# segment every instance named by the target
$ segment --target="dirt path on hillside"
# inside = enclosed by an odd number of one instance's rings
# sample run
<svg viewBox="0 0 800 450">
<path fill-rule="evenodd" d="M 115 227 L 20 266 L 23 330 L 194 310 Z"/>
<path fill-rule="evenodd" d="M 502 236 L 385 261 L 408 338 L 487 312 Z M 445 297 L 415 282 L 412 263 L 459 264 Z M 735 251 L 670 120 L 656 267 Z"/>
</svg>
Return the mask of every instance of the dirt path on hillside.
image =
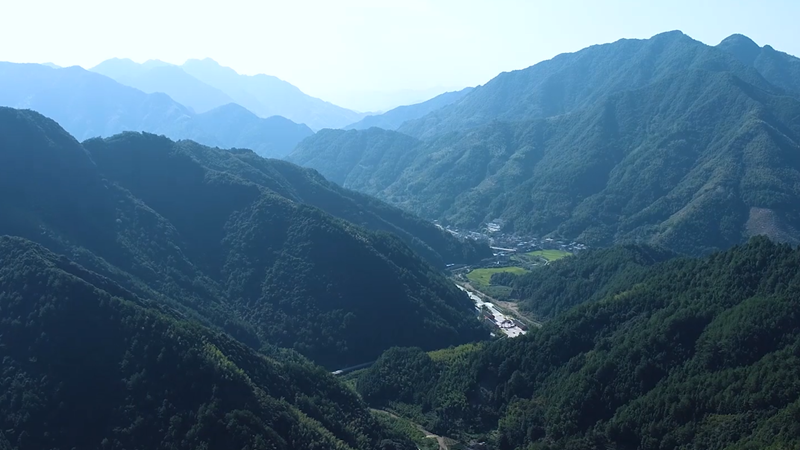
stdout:
<svg viewBox="0 0 800 450">
<path fill-rule="evenodd" d="M 371 411 L 382 414 L 386 414 L 397 419 L 405 420 L 412 423 L 420 431 L 425 435 L 425 438 L 436 439 L 440 450 L 449 450 L 449 449 L 446 443 L 446 438 L 443 437 L 426 430 L 420 425 L 414 422 L 409 419 L 399 416 L 389 411 L 378 409 L 370 408 Z"/>
</svg>

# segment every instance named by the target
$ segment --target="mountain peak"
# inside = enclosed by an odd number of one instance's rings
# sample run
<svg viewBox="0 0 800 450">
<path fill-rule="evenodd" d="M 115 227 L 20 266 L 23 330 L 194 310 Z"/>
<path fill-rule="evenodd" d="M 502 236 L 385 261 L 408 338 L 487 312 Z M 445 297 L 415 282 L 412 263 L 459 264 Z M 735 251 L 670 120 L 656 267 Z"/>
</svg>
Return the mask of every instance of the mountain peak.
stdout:
<svg viewBox="0 0 800 450">
<path fill-rule="evenodd" d="M 654 35 L 653 38 L 664 37 L 680 38 L 681 37 L 690 37 L 687 35 L 679 30 L 670 30 L 672 31 L 667 31 Z"/>
<path fill-rule="evenodd" d="M 657 34 L 651 37 L 649 40 L 658 42 L 667 40 L 668 41 L 693 40 L 691 37 L 679 30 L 671 30 L 673 31 L 668 31 Z"/>
<path fill-rule="evenodd" d="M 762 49 L 753 40 L 746 36 L 741 34 L 733 34 L 722 41 L 717 47 L 718 48 L 731 54 L 744 63 L 751 66 Z"/>
<path fill-rule="evenodd" d="M 722 41 L 721 41 L 720 45 L 726 44 L 727 45 L 743 45 L 751 47 L 760 47 L 752 39 L 742 34 L 736 33 L 729 36 Z"/>
<path fill-rule="evenodd" d="M 183 66 L 190 65 L 200 65 L 206 67 L 210 67 L 221 68 L 225 67 L 210 57 L 206 57 L 201 59 L 190 59 L 185 62 Z"/>
</svg>

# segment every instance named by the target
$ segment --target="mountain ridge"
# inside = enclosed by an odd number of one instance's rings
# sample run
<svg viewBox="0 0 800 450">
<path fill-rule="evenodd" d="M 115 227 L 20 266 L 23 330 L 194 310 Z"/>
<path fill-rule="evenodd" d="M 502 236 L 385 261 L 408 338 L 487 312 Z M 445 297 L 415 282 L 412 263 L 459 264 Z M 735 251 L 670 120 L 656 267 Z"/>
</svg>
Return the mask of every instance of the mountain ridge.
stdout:
<svg viewBox="0 0 800 450">
<path fill-rule="evenodd" d="M 639 241 L 694 255 L 726 248 L 762 232 L 786 242 L 798 242 L 800 223 L 791 205 L 800 199 L 794 182 L 800 172 L 795 155 L 800 145 L 800 131 L 794 118 L 800 115 L 800 101 L 788 91 L 772 84 L 753 66 L 744 64 L 731 53 L 698 42 L 675 31 L 646 40 L 625 40 L 563 55 L 515 73 L 504 74 L 469 93 L 462 100 L 402 126 L 397 132 L 356 131 L 320 134 L 302 141 L 287 159 L 318 170 L 327 178 L 393 203 L 422 216 L 461 228 L 476 229 L 497 218 L 504 220 L 506 232 L 576 239 L 592 245 Z M 488 114 L 506 98 L 524 98 L 528 89 L 533 96 L 494 116 Z M 420 141 L 404 137 L 403 132 L 415 127 L 424 135 Z M 434 122 L 445 127 L 428 137 L 423 128 Z M 598 64 L 613 72 L 596 71 Z M 524 114 L 526 119 L 509 120 Z"/>
<path fill-rule="evenodd" d="M 355 129 L 357 130 L 375 127 L 391 130 L 396 130 L 404 123 L 409 120 L 417 119 L 431 112 L 458 101 L 474 89 L 469 87 L 458 91 L 447 92 L 420 103 L 404 106 L 399 106 L 379 115 L 370 115 L 357 122 L 344 127 L 345 130 Z"/>
<path fill-rule="evenodd" d="M 324 128 L 339 128 L 356 121 L 364 115 L 305 94 L 297 87 L 285 81 L 273 76 L 262 74 L 251 76 L 238 74 L 234 69 L 223 66 L 208 57 L 202 60 L 192 59 L 188 60 L 180 67 L 193 77 L 224 92 L 238 103 L 261 117 L 280 115 L 297 122 L 306 124 L 315 131 Z"/>
<path fill-rule="evenodd" d="M 315 207 L 280 195 L 282 185 L 301 189 L 285 169 L 272 177 L 241 159 L 241 155 L 185 141 L 177 142 L 151 134 L 127 133 L 104 139 L 93 139 L 80 144 L 53 121 L 34 112 L 0 108 L 0 176 L 4 193 L 20 192 L 24 195 L 0 195 L 0 205 L 6 213 L 0 219 L 0 233 L 28 238 L 108 278 L 130 292 L 153 299 L 210 327 L 223 330 L 255 349 L 267 344 L 293 348 L 316 362 L 334 368 L 363 363 L 398 341 L 425 346 L 449 345 L 484 337 L 484 332 L 473 317 L 471 301 L 397 237 L 385 232 L 368 230 L 332 216 Z M 367 215 L 371 206 L 350 203 L 350 207 Z M 301 178 L 308 172 L 298 168 L 294 172 Z"/>
<path fill-rule="evenodd" d="M 265 156 L 281 157 L 290 151 L 297 142 L 313 133 L 309 128 L 289 121 L 281 117 L 260 118 L 251 113 L 236 112 L 237 126 L 226 128 L 213 126 L 216 120 L 232 121 L 232 117 L 221 117 L 232 109 L 226 105 L 202 114 L 195 114 L 190 110 L 163 93 L 147 94 L 134 88 L 120 84 L 108 77 L 76 67 L 55 69 L 33 64 L 0 63 L 0 105 L 34 109 L 59 121 L 64 127 L 81 140 L 98 136 L 107 137 L 123 131 L 145 131 L 163 134 L 176 139 L 196 139 L 209 145 L 225 147 L 247 146 Z M 214 116 L 212 122 L 206 119 Z"/>
</svg>

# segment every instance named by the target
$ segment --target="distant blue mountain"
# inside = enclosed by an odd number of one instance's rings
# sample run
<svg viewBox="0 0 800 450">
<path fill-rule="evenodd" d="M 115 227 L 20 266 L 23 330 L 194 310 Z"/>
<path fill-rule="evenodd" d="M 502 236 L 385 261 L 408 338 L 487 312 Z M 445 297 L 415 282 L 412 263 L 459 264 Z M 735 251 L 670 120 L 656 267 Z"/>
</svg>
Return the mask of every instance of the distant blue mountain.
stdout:
<svg viewBox="0 0 800 450">
<path fill-rule="evenodd" d="M 189 60 L 181 66 L 183 70 L 197 79 L 224 92 L 236 102 L 261 117 L 280 115 L 299 123 L 303 123 L 315 130 L 326 128 L 341 128 L 360 119 L 365 115 L 307 95 L 293 85 L 276 77 L 262 74 L 251 76 L 239 74 L 231 68 L 222 66 L 210 58 Z"/>
<path fill-rule="evenodd" d="M 347 126 L 345 129 L 354 129 L 359 130 L 374 127 L 382 128 L 388 130 L 396 130 L 406 121 L 420 118 L 440 108 L 457 102 L 474 89 L 469 87 L 458 91 L 444 93 L 424 102 L 412 105 L 397 107 L 383 114 L 367 116 L 360 121 Z"/>
<path fill-rule="evenodd" d="M 90 70 L 111 78 L 120 83 L 140 90 L 146 93 L 165 93 L 178 102 L 193 109 L 196 113 L 202 113 L 223 105 L 235 102 L 232 98 L 220 90 L 205 83 L 190 75 L 178 66 L 155 60 L 148 61 L 143 64 L 139 64 L 127 59 L 112 59 L 103 62 Z"/>
<path fill-rule="evenodd" d="M 35 110 L 52 118 L 79 140 L 95 137 L 106 137 L 125 131 L 144 131 L 165 135 L 173 139 L 191 139 L 203 144 L 227 148 L 231 147 L 248 148 L 265 157 L 282 157 L 292 150 L 296 143 L 312 134 L 311 129 L 282 117 L 261 118 L 237 105 L 223 105 L 199 115 L 164 93 L 147 93 L 121 84 L 105 76 L 76 67 L 57 69 L 37 64 L 20 64 L 0 62 L 0 105 Z"/>
</svg>

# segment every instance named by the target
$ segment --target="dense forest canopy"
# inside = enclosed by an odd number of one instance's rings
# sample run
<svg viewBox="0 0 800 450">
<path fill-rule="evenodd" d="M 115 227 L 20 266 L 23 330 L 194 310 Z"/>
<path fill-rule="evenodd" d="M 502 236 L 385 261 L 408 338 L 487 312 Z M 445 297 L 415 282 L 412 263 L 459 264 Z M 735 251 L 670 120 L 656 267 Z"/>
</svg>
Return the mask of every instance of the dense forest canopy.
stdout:
<svg viewBox="0 0 800 450">
<path fill-rule="evenodd" d="M 0 237 L 0 352 L 3 362 L 0 384 L 0 445 L 4 449 L 81 448 L 122 449 L 128 448 L 183 449 L 244 448 L 256 450 L 311 448 L 411 450 L 415 445 L 375 421 L 357 396 L 326 372 L 293 352 L 270 348 L 268 358 L 226 335 L 183 319 L 184 315 L 161 304 L 154 305 L 112 281 L 22 238 Z"/>
<path fill-rule="evenodd" d="M 528 448 L 631 449 L 714 448 L 724 449 L 794 448 L 800 445 L 800 308 L 800 250 L 759 237 L 745 245 L 701 259 L 672 259 L 658 263 L 645 262 L 632 271 L 631 261 L 642 258 L 622 248 L 619 268 L 631 275 L 627 280 L 618 277 L 604 296 L 574 307 L 526 336 L 450 352 L 446 358 L 418 350 L 390 349 L 358 380 L 358 389 L 371 404 L 414 413 L 436 432 L 483 436 L 500 449 Z M 571 264 L 574 271 L 589 269 L 592 259 L 566 258 L 557 271 L 564 273 Z M 585 282 L 577 279 L 565 288 L 576 292 Z"/>
<path fill-rule="evenodd" d="M 328 367 L 340 368 L 373 360 L 384 350 L 394 345 L 410 345 L 433 349 L 483 338 L 486 334 L 474 317 L 470 300 L 397 237 L 385 231 L 370 231 L 332 216 L 311 205 L 318 202 L 338 215 L 360 217 L 363 224 L 378 230 L 404 230 L 406 237 L 434 258 L 438 254 L 431 246 L 465 258 L 473 247 L 457 242 L 436 228 L 386 205 L 332 186 L 313 173 L 281 162 L 265 161 L 248 152 L 227 152 L 186 141 L 176 142 L 155 135 L 132 133 L 78 143 L 54 122 L 30 111 L 0 109 L 0 179 L 2 184 L 0 233 L 29 238 L 146 298 L 156 298 L 209 325 L 222 329 L 256 349 L 265 344 L 291 348 Z"/>
</svg>

